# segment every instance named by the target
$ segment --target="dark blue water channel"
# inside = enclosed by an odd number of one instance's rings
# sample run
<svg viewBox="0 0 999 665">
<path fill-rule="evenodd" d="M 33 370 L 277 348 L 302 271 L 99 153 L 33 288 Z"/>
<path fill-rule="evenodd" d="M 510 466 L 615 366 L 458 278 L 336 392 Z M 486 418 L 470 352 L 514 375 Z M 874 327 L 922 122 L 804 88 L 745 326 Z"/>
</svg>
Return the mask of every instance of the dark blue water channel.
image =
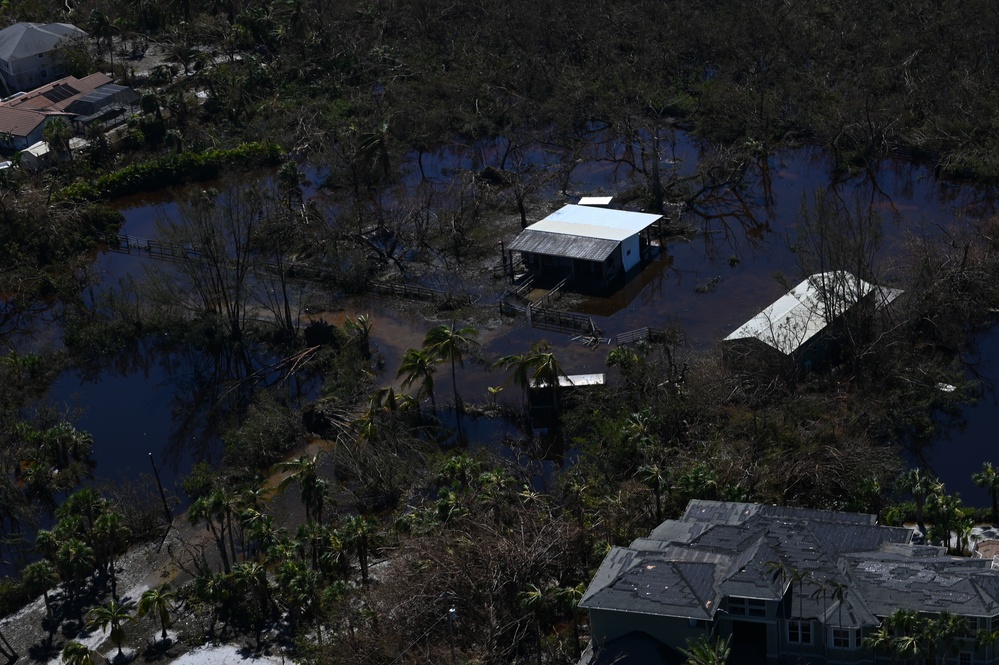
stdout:
<svg viewBox="0 0 999 665">
<path fill-rule="evenodd" d="M 797 234 L 803 206 L 810 207 L 816 191 L 832 191 L 853 205 L 878 211 L 883 221 L 884 242 L 879 254 L 880 272 L 890 281 L 894 259 L 909 234 L 936 233 L 942 228 L 993 213 L 993 191 L 938 182 L 928 167 L 886 159 L 876 171 L 833 176 L 831 160 L 815 149 L 801 148 L 782 152 L 751 166 L 740 186 L 722 191 L 702 209 L 685 215 L 684 222 L 698 230 L 693 240 L 668 243 L 663 259 L 650 265 L 621 291 L 610 298 L 586 298 L 575 309 L 592 316 L 606 337 L 644 326 L 681 325 L 691 348 L 706 350 L 784 292 L 775 273 L 797 282 L 802 272 L 787 242 Z M 86 412 L 77 425 L 93 434 L 97 477 L 113 480 L 150 470 L 148 453 L 153 453 L 168 486 L 187 472 L 196 460 L 218 454 L 218 446 L 202 441 L 178 442 L 177 392 L 186 389 L 183 374 L 195 370 L 183 364 L 152 363 L 140 371 L 104 371 L 89 377 L 71 371 L 59 379 L 50 396 L 55 403 L 75 404 Z M 488 370 L 489 362 L 503 355 L 522 352 L 541 338 L 551 342 L 563 368 L 572 375 L 605 371 L 606 346 L 591 349 L 561 334 L 530 329 L 503 320 L 497 315 L 479 326 L 482 361 L 471 360 L 457 377 L 466 400 L 489 400 L 487 387 L 501 385 L 507 377 Z M 992 424 L 999 413 L 991 395 L 967 411 L 968 428 L 939 443 L 926 459 L 951 490 L 959 490 L 968 502 L 984 503 L 988 498 L 970 485 L 970 476 L 993 449 Z M 428 327 L 441 322 L 402 313 L 390 302 L 368 298 L 354 301 L 329 316 L 331 324 L 364 314 L 373 322 L 373 342 L 384 363 L 380 381 L 391 384 L 405 349 L 419 346 Z M 623 192 L 642 180 L 639 175 L 604 158 L 622 146 L 602 145 L 581 153 L 568 181 L 570 195 L 561 199 L 556 187 L 545 194 L 572 203 L 575 196 Z M 456 169 L 479 169 L 495 160 L 502 144 L 410 155 L 404 185 L 413 186 L 420 179 L 446 180 Z M 147 238 L 155 236 L 155 217 L 177 214 L 168 194 L 122 201 L 126 233 Z M 682 177 L 691 173 L 699 160 L 711 157 L 696 142 L 679 133 L 662 165 Z M 96 258 L 108 289 L 122 277 L 142 271 L 144 258 L 109 253 Z M 469 420 L 465 430 L 482 445 L 492 445 L 515 433 L 509 425 Z M 999 368 L 988 360 L 999 360 L 999 335 L 983 340 L 981 368 L 987 380 L 999 379 Z M 564 156 L 554 151 L 529 152 L 529 159 L 551 166 Z M 449 372 L 437 372 L 437 395 L 451 395 Z M 510 387 L 499 399 L 516 400 L 516 388 Z M 318 182 L 323 172 L 312 168 L 310 178 Z M 256 174 L 252 176 L 264 183 L 270 174 Z"/>
</svg>

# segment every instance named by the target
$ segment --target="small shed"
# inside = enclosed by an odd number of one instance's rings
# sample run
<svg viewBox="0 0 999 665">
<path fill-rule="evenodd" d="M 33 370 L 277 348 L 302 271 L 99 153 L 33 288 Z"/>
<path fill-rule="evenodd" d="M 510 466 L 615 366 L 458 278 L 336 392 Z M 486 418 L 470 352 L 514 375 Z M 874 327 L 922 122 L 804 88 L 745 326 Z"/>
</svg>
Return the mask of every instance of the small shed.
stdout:
<svg viewBox="0 0 999 665">
<path fill-rule="evenodd" d="M 510 245 L 510 251 L 519 251 L 526 267 L 544 282 L 553 283 L 566 278 L 573 279 L 573 289 L 606 291 L 624 282 L 630 271 L 640 268 L 644 260 L 650 256 L 651 237 L 649 229 L 661 219 L 661 215 L 627 211 L 584 205 L 567 205 L 538 222 L 526 228 Z"/>
<path fill-rule="evenodd" d="M 21 163 L 24 168 L 33 171 L 38 171 L 48 166 L 52 159 L 52 154 L 48 144 L 44 141 L 39 141 L 21 152 Z"/>
<path fill-rule="evenodd" d="M 801 368 L 807 371 L 822 360 L 829 351 L 829 331 L 849 312 L 859 306 L 868 305 L 878 309 L 884 308 L 899 296 L 903 291 L 874 285 L 846 271 L 829 271 L 808 277 L 762 311 L 724 338 L 722 346 L 725 363 L 741 365 L 793 361 Z"/>
<path fill-rule="evenodd" d="M 556 402 L 556 393 L 548 382 L 532 380 L 528 393 L 531 420 L 535 427 L 550 427 L 557 421 Z M 605 385 L 605 374 L 600 373 L 592 374 L 570 375 L 559 375 L 558 380 L 558 393 L 563 394 L 576 389 L 597 387 Z"/>
</svg>

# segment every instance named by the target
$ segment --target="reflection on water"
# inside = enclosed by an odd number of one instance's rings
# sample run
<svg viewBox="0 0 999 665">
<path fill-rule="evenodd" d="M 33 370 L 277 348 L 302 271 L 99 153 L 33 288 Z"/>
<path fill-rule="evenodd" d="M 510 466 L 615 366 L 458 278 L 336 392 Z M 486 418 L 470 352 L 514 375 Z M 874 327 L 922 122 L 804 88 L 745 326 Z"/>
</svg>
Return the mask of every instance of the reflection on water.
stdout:
<svg viewBox="0 0 999 665">
<path fill-rule="evenodd" d="M 972 480 L 972 474 L 981 471 L 983 462 L 990 462 L 995 466 L 999 466 L 999 440 L 996 436 L 996 425 L 999 421 L 999 394 L 995 391 L 999 381 L 999 327 L 994 327 L 978 340 L 974 369 L 983 382 L 983 392 L 977 404 L 965 408 L 962 413 L 961 430 L 949 432 L 948 436 L 918 454 L 917 462 L 942 479 L 949 493 L 959 493 L 964 504 L 981 507 L 991 506 L 990 496 L 986 490 L 976 486 Z"/>
<path fill-rule="evenodd" d="M 681 325 L 692 348 L 707 349 L 784 292 L 775 275 L 800 278 L 798 262 L 787 246 L 798 232 L 802 206 L 809 206 L 818 188 L 846 201 L 862 203 L 882 215 L 884 238 L 879 257 L 886 271 L 908 233 L 937 233 L 941 227 L 995 212 L 995 192 L 990 189 L 936 182 L 928 167 L 887 159 L 875 170 L 830 175 L 832 162 L 817 149 L 792 149 L 746 165 L 737 180 L 691 180 L 688 188 L 706 187 L 682 221 L 696 231 L 689 240 L 667 241 L 659 260 L 649 265 L 621 291 L 608 298 L 583 298 L 576 309 L 591 316 L 606 337 L 645 326 Z M 108 479 L 147 470 L 150 450 L 162 461 L 167 484 L 186 473 L 194 460 L 219 454 L 209 430 L 183 426 L 199 423 L 207 414 L 198 410 L 198 403 L 217 393 L 219 368 L 206 359 L 176 358 L 116 373 L 105 371 L 86 376 L 74 371 L 61 378 L 51 395 L 56 402 L 70 401 L 75 392 L 87 413 L 77 425 L 94 434 L 97 474 Z M 407 190 L 447 182 L 456 169 L 477 170 L 489 165 L 514 170 L 530 168 L 562 169 L 566 181 L 534 193 L 556 196 L 561 188 L 582 193 L 613 193 L 636 186 L 642 179 L 606 156 L 622 147 L 602 143 L 571 153 L 523 146 L 512 152 L 503 141 L 411 154 L 401 184 L 376 203 L 387 208 Z M 562 334 L 525 328 L 523 321 L 505 322 L 498 314 L 478 324 L 482 346 L 479 359 L 470 358 L 456 380 L 468 401 L 487 401 L 489 387 L 502 385 L 507 377 L 489 369 L 490 361 L 547 338 L 568 374 L 603 372 L 607 347 L 586 348 Z M 450 322 L 401 312 L 391 304 L 367 297 L 346 303 L 342 311 L 321 314 L 332 324 L 364 314 L 372 320 L 373 343 L 381 363 L 380 384 L 392 384 L 405 349 L 419 346 L 431 325 Z M 154 238 L 156 217 L 177 215 L 170 193 L 128 198 L 120 203 L 127 221 L 123 231 L 139 237 Z M 692 177 L 698 160 L 713 157 L 709 150 L 679 132 L 663 166 L 682 178 Z M 97 259 L 107 286 L 142 270 L 144 258 L 114 254 Z M 511 435 L 509 424 L 472 418 L 462 426 L 471 442 L 498 442 Z M 951 487 L 971 499 L 975 490 L 964 490 L 950 474 L 970 475 L 950 466 L 959 456 L 946 454 L 929 462 Z M 965 447 L 970 461 L 983 443 L 973 426 L 985 405 L 970 413 Z M 450 372 L 437 372 L 437 395 L 451 395 Z M 305 169 L 311 182 L 319 182 L 326 174 L 316 169 Z M 983 355 L 999 358 L 999 342 L 993 341 Z M 513 386 L 500 397 L 511 404 L 518 399 Z M 957 450 L 956 437 L 938 450 Z M 271 177 L 269 171 L 246 176 L 260 180 Z M 977 470 L 982 460 L 974 459 L 969 469 Z"/>
</svg>

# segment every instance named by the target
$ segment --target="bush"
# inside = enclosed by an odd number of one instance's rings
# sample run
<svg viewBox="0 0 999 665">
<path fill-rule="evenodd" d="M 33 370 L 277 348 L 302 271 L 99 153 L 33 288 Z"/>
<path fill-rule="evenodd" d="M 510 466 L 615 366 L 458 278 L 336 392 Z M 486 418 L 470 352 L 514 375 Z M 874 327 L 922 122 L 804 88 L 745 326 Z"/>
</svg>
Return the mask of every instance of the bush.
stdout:
<svg viewBox="0 0 999 665">
<path fill-rule="evenodd" d="M 53 200 L 88 200 L 111 199 L 186 183 L 215 179 L 223 169 L 231 169 L 278 164 L 283 158 L 283 151 L 279 145 L 271 142 L 253 142 L 244 144 L 232 149 L 212 149 L 201 152 L 188 151 L 129 166 L 100 177 L 91 182 L 77 182 L 55 192 Z"/>
</svg>

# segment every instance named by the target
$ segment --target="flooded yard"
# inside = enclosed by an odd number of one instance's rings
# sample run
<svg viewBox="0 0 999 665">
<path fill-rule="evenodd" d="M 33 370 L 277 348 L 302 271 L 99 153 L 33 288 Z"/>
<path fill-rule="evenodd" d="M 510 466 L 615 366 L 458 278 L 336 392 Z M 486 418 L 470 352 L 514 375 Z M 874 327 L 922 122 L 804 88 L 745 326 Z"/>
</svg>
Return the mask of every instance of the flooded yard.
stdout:
<svg viewBox="0 0 999 665">
<path fill-rule="evenodd" d="M 790 248 L 798 239 L 802 219 L 814 202 L 816 192 L 830 193 L 860 211 L 878 216 L 883 237 L 875 270 L 891 285 L 900 248 L 911 235 L 934 234 L 949 226 L 994 213 L 994 191 L 939 182 L 929 168 L 900 161 L 884 161 L 876 172 L 834 175 L 829 158 L 809 147 L 783 151 L 751 167 L 738 188 L 720 194 L 709 206 L 686 212 L 681 222 L 694 232 L 665 244 L 660 256 L 612 297 L 571 297 L 572 310 L 590 316 L 606 339 L 643 326 L 680 328 L 690 349 L 705 351 L 784 292 L 780 276 L 794 284 L 803 274 L 800 260 Z M 92 377 L 71 371 L 59 380 L 52 393 L 52 402 L 78 405 L 85 412 L 78 426 L 94 434 L 97 477 L 108 478 L 150 471 L 148 453 L 153 453 L 169 486 L 201 459 L 218 459 L 219 442 L 178 438 L 186 374 L 199 371 L 195 364 L 155 362 L 142 370 L 119 372 L 109 370 Z M 549 342 L 567 374 L 605 372 L 606 345 L 585 346 L 566 334 L 529 328 L 525 320 L 502 317 L 494 305 L 506 282 L 497 278 L 492 295 L 481 299 L 477 323 L 482 350 L 457 375 L 466 401 L 489 401 L 488 387 L 503 385 L 506 375 L 489 369 L 492 361 L 504 355 L 522 352 L 541 339 Z M 335 325 L 364 314 L 372 323 L 372 341 L 380 362 L 379 385 L 391 385 L 406 349 L 419 346 L 427 330 L 438 323 L 450 323 L 447 313 L 428 314 L 426 309 L 371 295 L 337 303 L 325 316 Z M 639 176 L 592 155 L 573 169 L 569 197 L 549 190 L 553 203 L 532 212 L 534 222 L 555 204 L 575 202 L 577 195 L 611 194 L 631 189 Z M 971 427 L 937 446 L 948 453 L 926 461 L 953 489 L 965 489 L 959 479 L 980 468 L 982 459 L 994 443 L 982 439 L 987 431 Z M 418 177 L 442 180 L 457 168 L 479 170 L 491 160 L 489 149 L 453 150 L 422 155 L 418 164 L 410 164 L 404 184 L 414 187 Z M 177 215 L 177 205 L 167 196 L 128 199 L 120 204 L 127 221 L 122 232 L 145 238 L 156 237 L 156 218 Z M 103 254 L 95 260 L 108 289 L 124 276 L 140 274 L 148 260 L 137 255 Z M 510 426 L 471 421 L 464 427 L 471 444 L 491 445 L 514 433 Z M 688 172 L 699 158 L 700 147 L 681 134 L 674 152 L 676 173 Z M 969 412 L 969 422 L 991 419 L 996 406 L 990 396 Z M 439 396 L 451 394 L 449 372 L 439 371 L 436 380 Z M 985 343 L 982 356 L 999 355 L 999 345 Z M 515 401 L 515 387 L 499 395 L 499 399 Z M 310 178 L 321 181 L 323 169 L 310 169 Z M 984 498 L 970 491 L 965 498 L 979 502 Z M 508 240 L 512 240 L 520 223 L 513 222 Z M 270 175 L 257 173 L 252 176 L 264 182 Z"/>
</svg>

